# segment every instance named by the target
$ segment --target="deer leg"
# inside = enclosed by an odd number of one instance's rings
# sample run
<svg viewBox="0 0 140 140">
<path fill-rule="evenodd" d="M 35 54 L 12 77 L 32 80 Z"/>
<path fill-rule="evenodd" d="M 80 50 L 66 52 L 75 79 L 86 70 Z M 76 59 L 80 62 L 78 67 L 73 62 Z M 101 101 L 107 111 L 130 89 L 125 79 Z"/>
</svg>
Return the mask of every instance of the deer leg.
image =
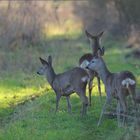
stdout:
<svg viewBox="0 0 140 140">
<path fill-rule="evenodd" d="M 66 99 L 67 99 L 68 111 L 71 115 L 71 105 L 70 100 L 70 96 L 67 96 Z"/>
<path fill-rule="evenodd" d="M 102 118 L 105 111 L 106 111 L 106 107 L 108 103 L 108 99 L 107 98 L 103 106 L 102 110 L 100 114 L 99 120 L 97 125 L 98 127 L 101 123 Z"/>
<path fill-rule="evenodd" d="M 125 98 L 126 97 L 120 96 L 120 103 L 122 107 L 124 115 L 126 115 L 127 108 Z M 122 122 L 122 126 L 124 126 L 126 122 L 126 116 L 121 117 L 123 118 Z"/>
<path fill-rule="evenodd" d="M 130 88 L 128 89 L 132 102 L 133 106 L 135 110 L 135 116 L 137 117 L 138 112 L 138 108 L 137 104 L 135 100 L 136 99 L 135 88 L 131 89 Z"/>
<path fill-rule="evenodd" d="M 58 93 L 56 96 L 56 107 L 55 114 L 58 110 L 59 102 L 61 97 L 60 93 L 59 95 Z"/>
<path fill-rule="evenodd" d="M 83 115 L 86 115 L 87 113 L 88 101 L 88 99 L 85 95 L 83 105 Z"/>
<path fill-rule="evenodd" d="M 116 107 L 117 117 L 118 127 L 122 126 L 121 125 L 120 122 L 121 124 L 121 119 L 120 115 L 121 111 L 121 106 L 119 100 L 117 102 L 117 109 Z"/>
<path fill-rule="evenodd" d="M 88 99 L 85 94 L 85 92 L 79 92 L 79 94 L 77 95 L 79 95 L 81 99 L 83 104 L 82 107 L 82 113 L 81 111 L 82 115 L 81 113 L 82 116 L 86 115 L 87 111 L 88 103 Z"/>
<path fill-rule="evenodd" d="M 97 77 L 98 87 L 98 89 L 100 97 L 100 101 L 102 104 L 102 96 L 101 91 L 101 87 L 100 84 L 101 86 L 100 79 L 101 78 Z"/>
<path fill-rule="evenodd" d="M 87 113 L 88 102 L 88 98 L 86 96 L 82 97 L 83 99 L 83 105 L 82 116 L 86 115 Z"/>
<path fill-rule="evenodd" d="M 106 106 L 111 103 L 111 99 L 112 97 L 110 88 L 106 88 L 106 93 L 107 95 L 106 100 L 103 106 L 102 111 L 101 111 L 99 120 L 97 126 L 99 126 L 101 122 L 102 118 L 103 115 L 106 110 Z"/>
<path fill-rule="evenodd" d="M 91 96 L 92 90 L 93 86 L 92 88 L 93 80 L 93 79 L 89 81 L 89 87 L 88 85 L 89 91 L 89 106 L 91 106 Z"/>
<path fill-rule="evenodd" d="M 136 118 L 139 117 L 138 114 L 138 105 L 133 98 L 134 102 L 135 115 Z"/>
</svg>

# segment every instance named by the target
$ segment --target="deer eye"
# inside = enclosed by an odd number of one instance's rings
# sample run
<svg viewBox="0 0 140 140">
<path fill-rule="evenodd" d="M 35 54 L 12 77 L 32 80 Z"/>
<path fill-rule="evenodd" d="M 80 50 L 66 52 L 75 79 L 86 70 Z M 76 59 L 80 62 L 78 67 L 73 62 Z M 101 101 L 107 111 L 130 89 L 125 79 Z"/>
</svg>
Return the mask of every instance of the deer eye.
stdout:
<svg viewBox="0 0 140 140">
<path fill-rule="evenodd" d="M 93 59 L 92 63 L 96 62 L 94 61 Z"/>
</svg>

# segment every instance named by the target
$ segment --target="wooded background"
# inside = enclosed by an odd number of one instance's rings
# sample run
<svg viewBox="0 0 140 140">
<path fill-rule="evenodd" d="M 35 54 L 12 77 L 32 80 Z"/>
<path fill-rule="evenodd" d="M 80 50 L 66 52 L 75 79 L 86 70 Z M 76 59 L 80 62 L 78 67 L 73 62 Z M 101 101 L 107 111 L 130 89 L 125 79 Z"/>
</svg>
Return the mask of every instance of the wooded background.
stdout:
<svg viewBox="0 0 140 140">
<path fill-rule="evenodd" d="M 40 41 L 44 37 L 44 29 L 48 29 L 50 24 L 58 26 L 64 30 L 69 30 L 73 28 L 72 25 L 66 28 L 66 24 L 71 24 L 67 22 L 72 22 L 75 24 L 80 23 L 82 30 L 87 29 L 92 32 L 97 32 L 103 30 L 109 32 L 111 37 L 124 38 L 134 37 L 139 36 L 140 32 L 140 14 L 139 10 L 140 6 L 140 1 L 138 0 L 95 0 L 89 1 L 91 0 L 83 1 L 59 1 L 55 0 L 49 1 L 29 1 L 25 0 L 19 1 L 12 1 L 1 1 L 0 4 L 0 47 L 16 47 L 18 43 L 23 46 L 25 45 L 34 44 Z M 45 33 L 47 36 L 47 31 Z"/>
<path fill-rule="evenodd" d="M 0 125 L 0 140 L 64 140 L 73 140 L 77 139 L 82 140 L 88 139 L 89 140 L 104 140 L 105 138 L 108 140 L 136 140 L 140 139 L 140 123 L 128 118 L 128 124 L 133 126 L 123 128 L 117 127 L 117 119 L 115 118 L 110 119 L 106 115 L 100 127 L 97 127 L 97 123 L 99 118 L 102 107 L 99 97 L 96 78 L 94 81 L 94 86 L 92 94 L 92 106 L 88 108 L 88 115 L 82 119 L 80 116 L 81 103 L 78 96 L 75 94 L 71 96 L 72 108 L 72 115 L 67 114 L 66 102 L 65 98 L 62 99 L 60 105 L 59 112 L 55 114 L 55 96 L 54 92 L 47 82 L 45 78 L 36 74 L 38 68 L 42 66 L 40 62 L 39 57 L 46 59 L 50 54 L 53 59 L 52 61 L 54 69 L 56 73 L 62 73 L 75 67 L 78 66 L 79 58 L 84 54 L 92 52 L 90 45 L 90 43 L 85 34 L 85 28 L 93 35 L 100 32 L 104 31 L 101 41 L 101 47 L 105 47 L 105 54 L 103 57 L 110 71 L 115 72 L 126 70 L 133 72 L 137 80 L 136 94 L 139 96 L 140 91 L 140 36 L 140 0 L 65 0 L 61 1 L 57 0 L 37 0 L 33 1 L 27 0 L 4 0 L 0 2 Z M 103 104 L 106 97 L 104 86 L 101 81 Z M 114 100 L 111 109 L 116 111 L 116 100 Z M 131 116 L 134 112 L 134 111 L 129 110 Z M 88 96 L 88 89 L 86 93 Z"/>
<path fill-rule="evenodd" d="M 84 30 L 86 29 L 94 34 L 101 31 L 105 31 L 105 37 L 110 40 L 123 41 L 125 40 L 126 46 L 131 46 L 135 47 L 140 48 L 140 41 L 139 37 L 140 33 L 140 14 L 139 10 L 140 6 L 140 0 L 105 0 L 67 1 L 59 1 L 55 0 L 49 1 L 29 1 L 25 0 L 15 1 L 8 0 L 10 1 L 0 1 L 0 50 L 1 48 L 0 57 L 0 69 L 3 70 L 7 69 L 11 69 L 12 65 L 14 66 L 13 69 L 19 66 L 24 67 L 24 64 L 21 65 L 17 60 L 25 59 L 26 66 L 29 70 L 29 65 L 33 65 L 33 63 L 29 63 L 32 58 L 32 51 L 26 48 L 44 48 L 49 46 L 48 40 L 57 36 L 56 38 L 63 36 L 67 37 L 76 35 L 85 37 Z M 20 48 L 22 51 L 22 53 L 17 52 L 14 54 L 7 54 L 16 51 Z M 8 67 L 9 59 L 16 59 L 10 63 L 10 67 Z M 19 59 L 18 55 L 22 57 Z"/>
</svg>

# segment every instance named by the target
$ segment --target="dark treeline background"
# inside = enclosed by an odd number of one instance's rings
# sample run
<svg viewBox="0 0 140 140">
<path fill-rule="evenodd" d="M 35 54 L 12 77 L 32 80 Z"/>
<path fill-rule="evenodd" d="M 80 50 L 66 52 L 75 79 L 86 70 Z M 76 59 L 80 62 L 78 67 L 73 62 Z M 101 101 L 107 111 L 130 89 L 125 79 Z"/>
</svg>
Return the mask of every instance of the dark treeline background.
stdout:
<svg viewBox="0 0 140 140">
<path fill-rule="evenodd" d="M 97 32 L 101 30 L 108 31 L 111 36 L 119 38 L 128 38 L 134 36 L 139 36 L 140 22 L 140 14 L 139 10 L 140 6 L 140 0 L 104 0 L 70 1 L 56 1 L 58 0 L 50 1 L 28 1 L 24 0 L 20 1 L 10 1 L 0 2 L 0 47 L 10 46 L 16 43 L 21 41 L 23 45 L 28 45 L 25 43 L 29 43 L 33 44 L 39 41 L 43 36 L 42 30 L 45 26 L 49 26 L 50 23 L 56 24 L 63 28 L 63 26 L 69 19 L 74 20 L 79 20 L 79 22 L 82 22 L 82 28 L 90 30 L 92 32 Z M 73 27 L 68 27 L 71 28 Z"/>
<path fill-rule="evenodd" d="M 25 48 L 29 48 L 29 46 L 36 47 L 42 46 L 46 47 L 48 44 L 47 40 L 56 36 L 62 36 L 69 37 L 77 34 L 80 35 L 85 36 L 83 31 L 86 29 L 93 33 L 96 33 L 104 30 L 108 39 L 123 40 L 127 41 L 127 45 L 133 46 L 139 48 L 140 22 L 140 11 L 139 13 L 140 5 L 140 0 L 98 0 L 60 1 L 56 0 L 48 1 L 29 1 L 25 0 L 15 1 L 8 0 L 10 1 L 0 1 L 0 49 L 2 50 L 0 53 L 0 69 L 7 69 L 7 60 L 8 62 L 10 57 L 16 60 L 15 55 L 10 54 L 6 55 L 5 54 L 16 51 L 18 48 L 22 49 L 21 60 L 27 58 L 26 63 L 31 59 L 31 51 L 24 52 Z M 15 65 L 19 62 L 12 63 L 11 61 L 11 65 Z M 16 52 L 16 55 L 19 55 L 19 52 Z"/>
</svg>

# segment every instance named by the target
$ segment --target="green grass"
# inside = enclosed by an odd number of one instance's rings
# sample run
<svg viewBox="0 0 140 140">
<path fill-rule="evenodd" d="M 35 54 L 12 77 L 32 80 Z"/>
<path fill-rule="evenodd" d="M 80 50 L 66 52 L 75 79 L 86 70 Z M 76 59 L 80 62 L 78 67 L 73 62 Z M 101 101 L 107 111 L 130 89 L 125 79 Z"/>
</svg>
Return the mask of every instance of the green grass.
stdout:
<svg viewBox="0 0 140 140">
<path fill-rule="evenodd" d="M 53 63 L 56 73 L 62 72 L 73 67 L 78 65 L 78 60 L 83 53 L 90 52 L 88 45 L 84 39 L 80 38 L 72 39 L 61 38 L 57 39 L 51 39 L 47 41 L 47 47 L 39 48 L 35 45 L 35 49 L 28 48 L 22 53 L 23 49 L 21 50 L 16 50 L 20 55 L 15 56 L 25 68 L 26 65 L 32 64 L 31 71 L 26 73 L 26 71 L 22 72 L 22 70 L 18 69 L 19 63 L 16 67 L 17 71 L 13 72 L 8 71 L 8 75 L 5 71 L 0 80 L 0 120 L 1 124 L 0 129 L 0 140 L 64 140 L 76 140 L 74 139 L 84 140 L 88 139 L 89 140 L 105 140 L 103 139 L 112 140 L 119 140 L 122 135 L 124 134 L 125 130 L 124 128 L 118 128 L 117 125 L 116 119 L 112 119 L 104 118 L 101 126 L 97 128 L 97 123 L 101 109 L 101 106 L 98 94 L 97 85 L 95 79 L 95 86 L 93 90 L 92 99 L 92 107 L 88 107 L 88 114 L 83 119 L 80 115 L 81 103 L 79 97 L 75 94 L 71 95 L 72 111 L 72 115 L 67 113 L 67 108 L 66 99 L 63 97 L 60 102 L 59 108 L 59 112 L 55 113 L 55 96 L 54 92 L 47 83 L 45 78 L 38 76 L 35 74 L 38 67 L 41 65 L 38 59 L 39 56 L 47 57 L 50 53 L 53 57 Z M 134 72 L 137 78 L 139 85 L 140 79 L 139 71 L 131 65 L 126 63 L 123 56 L 127 51 L 122 51 L 120 44 L 111 41 L 109 45 L 108 41 L 105 46 L 106 50 L 104 58 L 110 70 L 113 72 L 124 70 L 129 70 Z M 27 50 L 28 54 L 32 61 L 27 64 L 24 61 L 29 59 L 26 58 L 22 60 L 21 56 L 25 56 Z M 103 99 L 105 99 L 104 87 L 102 83 Z M 40 96 L 34 100 L 31 98 L 35 95 Z M 9 60 L 11 57 L 11 53 L 10 55 L 7 53 Z M 12 64 L 12 61 L 8 63 Z"/>
<path fill-rule="evenodd" d="M 122 133 L 122 129 L 117 129 L 116 125 L 116 121 L 114 120 L 105 119 L 101 127 L 97 128 L 97 124 L 98 118 L 100 111 L 101 106 L 100 105 L 99 98 L 98 96 L 92 97 L 93 105 L 92 107 L 88 109 L 88 114 L 86 117 L 82 118 L 80 114 L 81 103 L 79 99 L 76 95 L 71 96 L 72 107 L 72 111 L 74 113 L 70 116 L 67 112 L 66 102 L 65 97 L 61 99 L 59 112 L 56 114 L 54 113 L 55 109 L 55 94 L 51 91 L 46 94 L 42 96 L 34 101 L 27 102 L 26 104 L 17 106 L 14 110 L 14 113 L 6 120 L 4 121 L 8 123 L 6 123 L 5 126 L 0 129 L 0 138 L 3 139 L 13 140 L 15 139 L 24 140 L 29 139 L 34 140 L 43 139 L 41 140 L 47 139 L 51 140 L 58 139 L 56 140 L 62 139 L 60 140 L 66 139 L 70 140 L 79 139 L 83 140 L 87 138 L 87 136 L 89 140 L 94 138 L 98 140 L 99 139 L 104 139 L 104 136 L 105 137 L 111 140 L 110 135 L 114 135 L 120 134 Z"/>
</svg>

